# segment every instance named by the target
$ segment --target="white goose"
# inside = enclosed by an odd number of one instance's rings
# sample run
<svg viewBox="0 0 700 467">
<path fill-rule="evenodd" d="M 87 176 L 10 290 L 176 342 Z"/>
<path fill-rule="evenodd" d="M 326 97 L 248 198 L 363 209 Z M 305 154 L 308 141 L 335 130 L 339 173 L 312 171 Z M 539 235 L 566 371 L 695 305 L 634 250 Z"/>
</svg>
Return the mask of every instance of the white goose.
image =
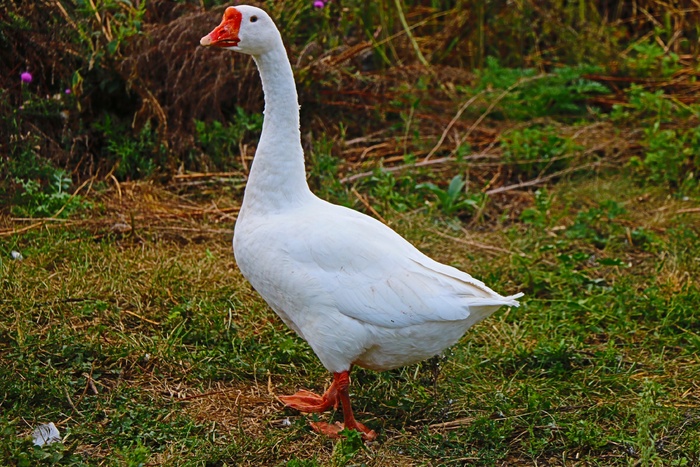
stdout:
<svg viewBox="0 0 700 467">
<path fill-rule="evenodd" d="M 322 363 L 334 376 L 332 384 L 322 396 L 302 390 L 293 395 L 279 398 L 285 404 L 303 412 L 323 412 L 342 404 L 344 424 L 313 423 L 314 430 L 335 437 L 343 428 L 359 430 L 365 439 L 375 439 L 376 433 L 354 419 L 348 392 L 350 369 L 354 365 L 381 371 L 412 364 L 436 355 L 457 342 L 469 327 L 489 316 L 502 305 L 517 306 L 520 294 L 503 297 L 466 273 L 428 258 L 387 226 L 366 215 L 319 199 L 310 190 L 307 183 L 299 127 L 299 107 L 293 74 L 279 31 L 267 13 L 255 6 L 227 7 L 221 24 L 201 40 L 201 45 L 218 47 L 252 55 L 259 70 L 265 96 L 264 124 L 236 225 L 233 243 L 235 257 L 241 272 L 285 323 L 307 341 Z"/>
</svg>

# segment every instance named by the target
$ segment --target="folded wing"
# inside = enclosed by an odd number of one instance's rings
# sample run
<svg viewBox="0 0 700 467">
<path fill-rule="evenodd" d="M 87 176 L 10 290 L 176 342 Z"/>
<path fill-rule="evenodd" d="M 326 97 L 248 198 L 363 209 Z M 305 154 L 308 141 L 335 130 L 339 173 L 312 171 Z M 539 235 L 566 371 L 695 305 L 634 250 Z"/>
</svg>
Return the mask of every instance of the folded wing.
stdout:
<svg viewBox="0 0 700 467">
<path fill-rule="evenodd" d="M 327 216 L 321 225 L 309 230 L 301 250 L 295 256 L 300 263 L 305 263 L 307 272 L 327 294 L 338 311 L 360 321 L 383 327 L 398 328 L 434 321 L 458 321 L 467 319 L 473 313 L 489 313 L 504 305 L 518 306 L 517 298 L 523 294 L 506 297 L 501 296 L 468 274 L 430 259 L 393 231 L 377 221 L 365 216 L 347 214 L 343 216 Z"/>
</svg>

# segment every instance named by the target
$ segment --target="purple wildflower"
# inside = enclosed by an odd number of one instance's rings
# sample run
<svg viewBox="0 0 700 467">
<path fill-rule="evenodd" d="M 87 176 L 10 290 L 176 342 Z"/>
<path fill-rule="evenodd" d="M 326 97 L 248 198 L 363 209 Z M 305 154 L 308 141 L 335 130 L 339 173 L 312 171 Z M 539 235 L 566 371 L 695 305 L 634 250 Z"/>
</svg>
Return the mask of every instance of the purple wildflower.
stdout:
<svg viewBox="0 0 700 467">
<path fill-rule="evenodd" d="M 65 90 L 65 94 L 71 94 L 71 90 L 70 88 L 66 88 Z"/>
<path fill-rule="evenodd" d="M 28 71 L 24 71 L 26 72 L 21 73 L 21 81 L 24 83 L 31 83 L 33 79 L 32 75 Z"/>
<path fill-rule="evenodd" d="M 315 0 L 313 4 L 314 7 L 319 9 L 324 7 L 325 5 L 325 3 L 321 0 Z"/>
</svg>

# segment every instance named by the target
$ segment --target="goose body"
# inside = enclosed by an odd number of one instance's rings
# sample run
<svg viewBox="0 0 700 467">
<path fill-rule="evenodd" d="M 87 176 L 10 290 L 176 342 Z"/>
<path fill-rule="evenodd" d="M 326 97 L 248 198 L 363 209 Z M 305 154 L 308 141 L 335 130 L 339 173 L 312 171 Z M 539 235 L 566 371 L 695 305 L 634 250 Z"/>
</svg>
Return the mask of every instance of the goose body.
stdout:
<svg viewBox="0 0 700 467">
<path fill-rule="evenodd" d="M 307 341 L 324 366 L 334 375 L 334 382 L 322 397 L 306 391 L 279 398 L 289 406 L 308 412 L 321 412 L 342 403 L 346 428 L 360 430 L 366 438 L 371 439 L 377 435 L 354 419 L 347 391 L 351 366 L 356 365 L 376 370 L 386 370 L 415 363 L 438 354 L 458 341 L 468 328 L 492 314 L 501 306 L 518 306 L 517 300 L 522 294 L 502 296 L 468 274 L 429 258 L 384 224 L 359 212 L 321 200 L 310 191 L 306 179 L 299 127 L 299 106 L 292 70 L 280 35 L 273 21 L 263 10 L 249 6 L 227 7 L 222 23 L 201 40 L 202 45 L 221 47 L 252 55 L 259 69 L 265 96 L 265 110 L 262 134 L 251 169 L 241 209 L 236 222 L 233 244 L 236 261 L 243 275 L 285 323 Z M 339 427 L 317 422 L 313 428 L 330 435 L 338 434 Z"/>
<path fill-rule="evenodd" d="M 502 305 L 518 305 L 513 297 L 502 297 L 468 274 L 430 259 L 392 230 L 378 221 L 355 211 L 314 198 L 300 206 L 273 215 L 259 216 L 243 208 L 236 225 L 234 248 L 237 263 L 242 273 L 286 324 L 308 342 L 326 368 L 332 372 L 348 371 L 353 364 L 375 370 L 387 370 L 411 364 L 435 356 L 456 342 L 471 325 L 487 317 Z"/>
</svg>

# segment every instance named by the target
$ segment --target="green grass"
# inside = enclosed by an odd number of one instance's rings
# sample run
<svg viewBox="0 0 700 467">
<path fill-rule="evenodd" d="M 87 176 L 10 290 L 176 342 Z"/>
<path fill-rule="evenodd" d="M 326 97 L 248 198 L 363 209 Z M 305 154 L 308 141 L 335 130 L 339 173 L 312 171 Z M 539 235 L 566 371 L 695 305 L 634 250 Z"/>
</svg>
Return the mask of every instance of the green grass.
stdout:
<svg viewBox="0 0 700 467">
<path fill-rule="evenodd" d="M 126 236 L 110 233 L 109 224 L 33 230 L 10 238 L 2 247 L 0 333 L 1 457 L 3 464 L 32 465 L 39 463 L 130 465 L 390 465 L 531 465 L 545 462 L 560 465 L 692 465 L 700 460 L 700 361 L 699 273 L 700 241 L 695 198 L 691 201 L 667 197 L 665 189 L 644 187 L 620 174 L 562 182 L 541 193 L 521 220 L 484 222 L 464 240 L 432 210 L 383 211 L 391 224 L 434 258 L 465 269 L 502 292 L 526 292 L 521 308 L 503 310 L 470 331 L 461 342 L 437 360 L 390 372 L 355 371 L 353 390 L 358 416 L 381 435 L 379 441 L 368 446 L 321 438 L 308 430 L 305 416 L 283 408 L 273 395 L 289 393 L 300 387 L 321 391 L 329 378 L 306 344 L 288 331 L 240 276 L 234 265 L 228 235 L 209 220 L 198 221 L 202 231 L 169 236 L 157 225 Z M 65 438 L 61 445 L 34 449 L 26 438 L 36 424 L 55 422 Z M 9 260 L 9 249 L 23 252 L 23 261 Z"/>
</svg>

